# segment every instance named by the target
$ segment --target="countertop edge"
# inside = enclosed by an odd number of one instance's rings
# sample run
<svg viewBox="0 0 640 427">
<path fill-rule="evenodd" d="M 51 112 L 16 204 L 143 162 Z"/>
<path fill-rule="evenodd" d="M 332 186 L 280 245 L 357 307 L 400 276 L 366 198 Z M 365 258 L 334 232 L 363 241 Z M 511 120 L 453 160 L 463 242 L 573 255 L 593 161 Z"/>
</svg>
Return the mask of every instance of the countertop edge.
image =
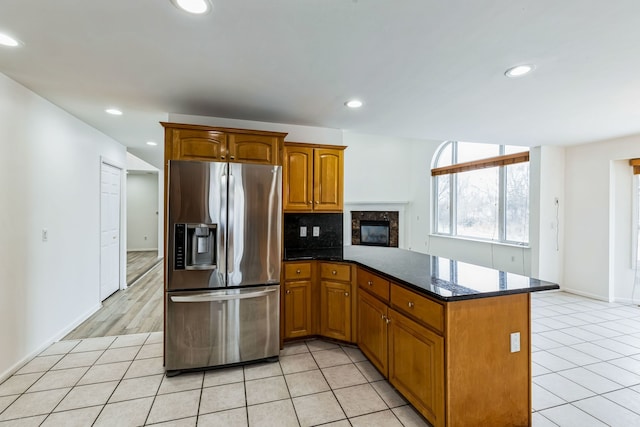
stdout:
<svg viewBox="0 0 640 427">
<path fill-rule="evenodd" d="M 288 260 L 283 258 L 283 262 L 315 261 L 334 262 L 341 262 L 350 263 L 366 269 L 392 282 L 406 287 L 418 293 L 443 302 L 451 302 L 503 296 L 529 293 L 553 290 L 559 290 L 560 286 L 556 284 L 541 285 L 533 288 L 528 288 L 510 289 L 486 292 L 480 292 L 472 294 L 451 296 L 443 296 L 422 287 L 398 278 L 376 268 L 358 261 L 346 258 L 338 259 L 325 259 L 319 256 L 318 258 L 298 259 Z"/>
</svg>

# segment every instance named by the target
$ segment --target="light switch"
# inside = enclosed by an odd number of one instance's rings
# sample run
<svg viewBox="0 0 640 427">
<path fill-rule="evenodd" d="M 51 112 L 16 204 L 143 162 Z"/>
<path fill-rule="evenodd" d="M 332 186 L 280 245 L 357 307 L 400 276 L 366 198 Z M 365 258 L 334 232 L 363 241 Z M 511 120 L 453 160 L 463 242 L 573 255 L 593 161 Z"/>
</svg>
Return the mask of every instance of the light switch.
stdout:
<svg viewBox="0 0 640 427">
<path fill-rule="evenodd" d="M 305 226 L 301 226 L 300 229 L 299 236 L 302 237 L 307 237 L 307 227 Z"/>
<path fill-rule="evenodd" d="M 319 237 L 320 233 L 320 227 L 318 226 L 313 226 L 313 237 Z"/>
<path fill-rule="evenodd" d="M 46 229 L 42 229 L 42 233 L 41 234 L 43 243 L 48 241 L 48 230 L 45 228 Z"/>
</svg>

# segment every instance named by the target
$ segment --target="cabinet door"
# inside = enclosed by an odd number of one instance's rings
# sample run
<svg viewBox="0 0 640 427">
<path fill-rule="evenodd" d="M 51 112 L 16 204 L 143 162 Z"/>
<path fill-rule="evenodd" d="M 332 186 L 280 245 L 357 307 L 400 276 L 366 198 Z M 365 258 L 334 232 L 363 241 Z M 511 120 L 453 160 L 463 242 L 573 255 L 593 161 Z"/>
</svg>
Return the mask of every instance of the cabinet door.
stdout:
<svg viewBox="0 0 640 427">
<path fill-rule="evenodd" d="M 366 292 L 358 292 L 358 346 L 367 357 L 372 364 L 382 373 L 384 377 L 388 377 L 388 360 L 387 305 Z"/>
<path fill-rule="evenodd" d="M 313 208 L 313 148 L 293 146 L 286 146 L 284 150 L 283 175 L 283 207 L 284 211 L 311 211 Z"/>
<path fill-rule="evenodd" d="M 341 211 L 343 208 L 343 150 L 335 149 L 326 149 L 316 148 L 314 154 L 314 185 L 313 189 L 314 195 L 314 211 Z"/>
<path fill-rule="evenodd" d="M 402 315 L 393 309 L 389 309 L 389 380 L 415 408 L 417 408 L 434 427 L 444 427 L 444 341 L 442 337 Z"/>
<path fill-rule="evenodd" d="M 311 302 L 311 292 L 312 286 L 310 281 L 301 281 L 297 282 L 289 282 L 285 283 L 284 308 L 285 338 L 296 338 L 311 335 L 312 331 Z"/>
<path fill-rule="evenodd" d="M 171 129 L 166 131 L 172 132 L 172 149 L 171 158 L 180 160 L 226 161 L 226 134 L 215 131 L 187 129 Z"/>
<path fill-rule="evenodd" d="M 279 138 L 274 136 L 255 135 L 247 134 L 234 134 L 232 133 L 228 135 L 228 143 L 229 161 L 234 162 L 249 163 L 268 164 L 279 165 L 278 147 L 279 143 Z"/>
<path fill-rule="evenodd" d="M 350 284 L 330 281 L 321 281 L 320 286 L 321 295 L 320 308 L 321 312 L 320 319 L 320 334 L 327 337 L 345 341 L 350 341 L 351 335 L 351 288 Z"/>
</svg>

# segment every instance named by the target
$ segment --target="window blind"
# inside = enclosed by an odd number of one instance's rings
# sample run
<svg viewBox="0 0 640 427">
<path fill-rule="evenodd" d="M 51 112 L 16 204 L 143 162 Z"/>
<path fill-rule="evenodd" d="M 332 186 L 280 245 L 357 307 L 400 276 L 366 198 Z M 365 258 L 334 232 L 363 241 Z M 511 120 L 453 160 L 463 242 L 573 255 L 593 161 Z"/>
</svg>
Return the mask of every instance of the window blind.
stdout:
<svg viewBox="0 0 640 427">
<path fill-rule="evenodd" d="M 512 154 L 497 156 L 480 160 L 473 161 L 435 168 L 431 170 L 431 175 L 433 176 L 457 173 L 492 167 L 504 166 L 518 163 L 527 162 L 529 161 L 529 152 L 521 152 Z"/>
</svg>

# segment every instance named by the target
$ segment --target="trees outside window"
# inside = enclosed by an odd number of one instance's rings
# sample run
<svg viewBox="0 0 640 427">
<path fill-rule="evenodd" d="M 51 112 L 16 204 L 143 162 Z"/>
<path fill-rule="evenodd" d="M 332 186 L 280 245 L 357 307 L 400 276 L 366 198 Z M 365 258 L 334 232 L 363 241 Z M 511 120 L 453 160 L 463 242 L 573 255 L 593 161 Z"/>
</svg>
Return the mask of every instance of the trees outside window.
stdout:
<svg viewBox="0 0 640 427">
<path fill-rule="evenodd" d="M 529 244 L 529 155 L 527 147 L 510 146 L 450 141 L 441 146 L 434 158 L 433 178 L 434 233 L 444 235 L 457 236 L 519 244 Z"/>
</svg>

